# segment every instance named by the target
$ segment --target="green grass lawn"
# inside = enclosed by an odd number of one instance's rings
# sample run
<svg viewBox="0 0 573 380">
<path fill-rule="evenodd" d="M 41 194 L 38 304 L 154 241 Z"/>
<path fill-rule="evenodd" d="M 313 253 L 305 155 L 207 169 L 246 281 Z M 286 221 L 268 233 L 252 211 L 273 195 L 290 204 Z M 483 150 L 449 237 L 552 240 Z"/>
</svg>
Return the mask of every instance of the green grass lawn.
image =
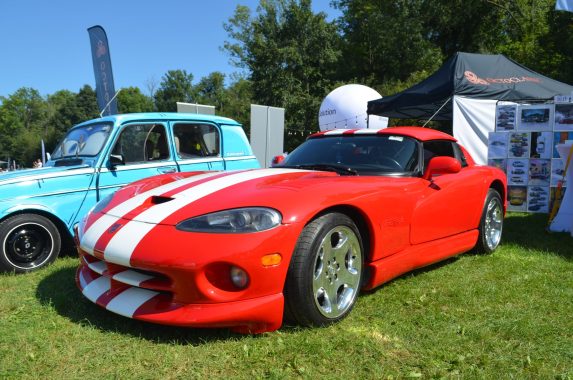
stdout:
<svg viewBox="0 0 573 380">
<path fill-rule="evenodd" d="M 77 257 L 60 258 L 55 265 L 29 275 L 0 275 L 0 378 L 263 378 L 398 379 L 402 378 L 525 379 L 573 379 L 573 238 L 566 234 L 549 234 L 544 231 L 547 215 L 510 214 L 506 220 L 502 246 L 491 256 L 467 254 L 404 276 L 360 297 L 351 315 L 341 323 L 325 328 L 301 328 L 285 326 L 278 331 L 255 336 L 242 336 L 223 330 L 174 328 L 137 322 L 105 311 L 83 298 L 74 284 Z"/>
</svg>

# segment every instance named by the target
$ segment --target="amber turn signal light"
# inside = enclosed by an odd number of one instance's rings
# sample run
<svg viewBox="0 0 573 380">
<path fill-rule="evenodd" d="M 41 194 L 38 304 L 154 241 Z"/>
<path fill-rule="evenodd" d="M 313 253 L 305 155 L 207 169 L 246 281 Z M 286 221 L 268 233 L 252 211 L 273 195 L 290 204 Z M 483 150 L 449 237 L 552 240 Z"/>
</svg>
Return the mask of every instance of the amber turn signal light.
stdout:
<svg viewBox="0 0 573 380">
<path fill-rule="evenodd" d="M 275 266 L 279 264 L 282 260 L 282 259 L 281 255 L 277 253 L 272 253 L 274 254 L 269 254 L 265 255 L 261 258 L 261 262 L 263 266 L 267 267 L 270 266 Z"/>
</svg>

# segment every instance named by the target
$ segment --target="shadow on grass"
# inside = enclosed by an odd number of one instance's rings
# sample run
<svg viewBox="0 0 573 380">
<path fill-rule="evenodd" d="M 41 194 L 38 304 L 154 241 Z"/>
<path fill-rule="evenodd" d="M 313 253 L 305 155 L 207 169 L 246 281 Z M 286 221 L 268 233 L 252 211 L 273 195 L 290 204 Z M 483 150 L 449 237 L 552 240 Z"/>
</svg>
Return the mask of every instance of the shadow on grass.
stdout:
<svg viewBox="0 0 573 380">
<path fill-rule="evenodd" d="M 49 275 L 40 282 L 37 288 L 36 296 L 43 305 L 50 305 L 61 315 L 80 325 L 98 329 L 102 331 L 118 333 L 141 338 L 158 343 L 167 343 L 181 345 L 198 345 L 219 340 L 238 339 L 246 335 L 235 334 L 228 329 L 206 329 L 175 327 L 142 322 L 117 315 L 106 310 L 94 304 L 83 296 L 76 286 L 75 281 L 75 268 L 64 268 Z"/>
<path fill-rule="evenodd" d="M 502 244 L 507 243 L 515 244 L 523 247 L 537 250 L 557 255 L 569 261 L 573 261 L 573 249 L 570 247 L 573 243 L 573 239 L 569 233 L 551 233 L 546 230 L 548 219 L 548 214 L 538 214 L 512 213 L 505 218 L 502 241 Z"/>
</svg>

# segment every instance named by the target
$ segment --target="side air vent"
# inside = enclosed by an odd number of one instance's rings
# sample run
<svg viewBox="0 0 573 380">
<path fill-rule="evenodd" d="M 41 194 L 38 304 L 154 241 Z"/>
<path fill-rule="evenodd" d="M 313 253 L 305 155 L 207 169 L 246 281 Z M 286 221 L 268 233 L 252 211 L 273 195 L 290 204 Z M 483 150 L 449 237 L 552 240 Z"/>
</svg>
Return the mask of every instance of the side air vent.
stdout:
<svg viewBox="0 0 573 380">
<path fill-rule="evenodd" d="M 154 204 L 159 204 L 168 202 L 174 199 L 174 198 L 169 197 L 157 196 L 152 196 L 151 199 L 151 203 Z"/>
</svg>

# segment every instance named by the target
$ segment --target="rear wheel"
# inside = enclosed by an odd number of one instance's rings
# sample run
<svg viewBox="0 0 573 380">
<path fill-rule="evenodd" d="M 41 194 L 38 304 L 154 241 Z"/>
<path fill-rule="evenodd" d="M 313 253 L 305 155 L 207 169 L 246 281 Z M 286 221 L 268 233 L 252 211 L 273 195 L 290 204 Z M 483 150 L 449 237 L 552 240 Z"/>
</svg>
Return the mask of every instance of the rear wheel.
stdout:
<svg viewBox="0 0 573 380">
<path fill-rule="evenodd" d="M 31 271 L 45 266 L 53 262 L 59 254 L 61 246 L 61 239 L 59 231 L 53 223 L 45 217 L 35 214 L 20 214 L 8 218 L 0 224 L 0 271 L 22 273 Z"/>
<path fill-rule="evenodd" d="M 479 234 L 478 241 L 476 245 L 476 251 L 482 253 L 488 254 L 493 252 L 498 246 L 501 240 L 503 225 L 503 207 L 500 194 L 495 189 L 489 189 L 483 211 L 479 227 Z"/>
<path fill-rule="evenodd" d="M 355 224 L 348 216 L 338 213 L 329 213 L 318 218 L 305 227 L 299 238 L 290 264 L 285 287 L 285 309 L 287 318 L 299 324 L 308 326 L 312 325 L 321 326 L 336 322 L 346 317 L 354 305 L 361 286 L 363 267 L 363 247 L 360 234 Z"/>
</svg>

